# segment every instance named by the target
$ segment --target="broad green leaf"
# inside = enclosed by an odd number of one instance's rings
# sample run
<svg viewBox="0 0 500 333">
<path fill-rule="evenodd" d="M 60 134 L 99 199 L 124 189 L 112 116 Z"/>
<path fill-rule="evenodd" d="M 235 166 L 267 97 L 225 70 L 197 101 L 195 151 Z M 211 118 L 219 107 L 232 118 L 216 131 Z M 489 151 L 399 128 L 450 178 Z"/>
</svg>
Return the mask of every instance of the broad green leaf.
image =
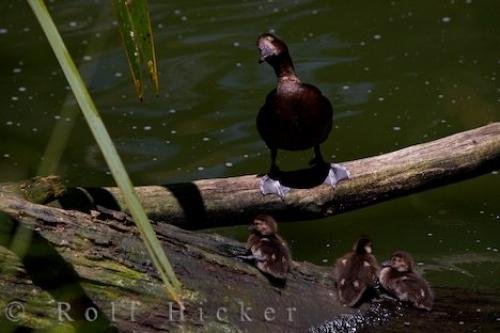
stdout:
<svg viewBox="0 0 500 333">
<path fill-rule="evenodd" d="M 45 5 L 43 0 L 27 0 L 39 22 L 57 58 L 88 124 L 94 136 L 112 174 L 123 195 L 130 212 L 139 230 L 148 252 L 163 281 L 167 291 L 176 302 L 180 303 L 180 297 L 181 285 L 175 274 L 169 261 L 147 217 L 121 159 L 120 158 L 108 132 L 84 83 Z"/>
<path fill-rule="evenodd" d="M 137 32 L 139 48 L 143 60 L 146 65 L 152 81 L 153 81 L 157 94 L 159 90 L 159 83 L 157 69 L 157 64 L 154 40 L 150 18 L 147 0 L 133 0 L 128 2 L 131 14 L 131 17 Z"/>
<path fill-rule="evenodd" d="M 116 10 L 118 21 L 134 83 L 139 99 L 143 100 L 143 87 L 142 72 L 146 67 L 155 88 L 156 94 L 159 92 L 159 82 L 157 70 L 157 62 L 155 52 L 155 48 L 151 24 L 147 2 L 147 0 L 112 0 L 114 6 Z"/>
</svg>

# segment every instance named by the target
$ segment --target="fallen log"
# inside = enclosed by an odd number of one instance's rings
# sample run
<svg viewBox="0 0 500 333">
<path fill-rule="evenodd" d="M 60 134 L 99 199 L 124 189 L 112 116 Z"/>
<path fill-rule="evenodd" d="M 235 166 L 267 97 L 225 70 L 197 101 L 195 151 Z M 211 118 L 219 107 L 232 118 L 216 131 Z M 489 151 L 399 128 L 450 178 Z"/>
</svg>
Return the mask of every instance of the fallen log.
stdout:
<svg viewBox="0 0 500 333">
<path fill-rule="evenodd" d="M 292 189 L 283 201 L 276 195 L 263 196 L 259 189 L 260 176 L 254 175 L 214 179 L 199 180 L 187 183 L 158 186 L 141 186 L 136 188 L 145 209 L 151 219 L 170 223 L 186 229 L 198 229 L 229 225 L 246 224 L 255 212 L 267 212 L 277 217 L 280 221 L 303 220 L 330 216 L 402 196 L 466 179 L 500 168 L 500 123 L 497 122 L 475 129 L 453 135 L 434 141 L 416 145 L 386 154 L 343 163 L 351 173 L 351 179 L 340 183 L 335 189 L 326 185 L 322 185 L 307 189 Z M 117 188 L 78 188 L 68 190 L 59 200 L 61 207 L 74 208 L 86 211 L 98 205 L 117 210 L 127 211 L 122 195 Z M 288 176 L 304 183 L 304 178 L 314 177 L 323 171 L 312 168 Z"/>
<path fill-rule="evenodd" d="M 224 331 L 231 332 L 239 330 L 285 332 L 291 329 L 305 331 L 310 326 L 328 319 L 337 312 L 343 314 L 353 312 L 342 307 L 336 301 L 328 269 L 317 267 L 307 263 L 296 263 L 285 288 L 274 286 L 254 267 L 236 258 L 236 254 L 245 254 L 242 244 L 216 235 L 192 233 L 167 224 L 155 224 L 155 230 L 185 288 L 184 297 L 185 309 L 183 322 L 177 305 L 170 301 L 140 239 L 135 225 L 127 220 L 101 219 L 76 211 L 70 211 L 34 204 L 11 195 L 0 192 L 0 212 L 6 213 L 17 222 L 13 224 L 13 230 L 27 226 L 37 232 L 28 253 L 23 259 L 24 269 L 7 250 L 1 248 L 2 271 L 0 278 L 0 307 L 6 308 L 13 300 L 22 304 L 25 312 L 20 319 L 25 326 L 57 323 L 59 302 L 71 304 L 68 316 L 73 319 L 80 319 L 80 324 L 101 329 L 107 325 L 115 325 L 121 331 L 156 332 L 160 331 L 205 329 L 209 331 Z M 95 306 L 101 320 L 98 324 L 85 321 L 85 310 Z M 2 221 L 3 246 L 9 245 L 4 235 L 11 234 Z M 73 295 L 67 296 L 66 284 L 74 288 Z M 62 325 L 72 324 L 63 319 Z"/>
<path fill-rule="evenodd" d="M 302 262 L 295 262 L 285 287 L 274 286 L 254 267 L 237 259 L 235 255 L 244 253 L 243 244 L 214 234 L 193 233 L 165 223 L 154 223 L 155 230 L 172 263 L 177 275 L 184 285 L 184 303 L 186 308 L 182 319 L 180 310 L 174 302 L 169 301 L 134 224 L 127 219 L 116 219 L 107 213 L 103 219 L 99 216 L 34 204 L 9 193 L 0 191 L 0 211 L 8 215 L 0 215 L 0 309 L 4 314 L 0 319 L 0 328 L 9 332 L 9 327 L 38 328 L 60 327 L 63 332 L 71 327 L 94 332 L 118 331 L 123 332 L 197 331 L 202 332 L 303 332 L 315 327 L 314 332 L 351 332 L 353 327 L 378 328 L 374 331 L 397 331 L 418 332 L 423 326 L 430 331 L 453 332 L 462 329 L 491 328 L 498 324 L 500 303 L 498 295 L 464 292 L 451 289 L 437 289 L 436 311 L 430 313 L 408 310 L 388 301 L 364 305 L 357 309 L 342 308 L 337 302 L 329 268 Z M 21 261 L 8 249 L 13 237 L 24 227 L 35 231 L 27 253 Z"/>
</svg>

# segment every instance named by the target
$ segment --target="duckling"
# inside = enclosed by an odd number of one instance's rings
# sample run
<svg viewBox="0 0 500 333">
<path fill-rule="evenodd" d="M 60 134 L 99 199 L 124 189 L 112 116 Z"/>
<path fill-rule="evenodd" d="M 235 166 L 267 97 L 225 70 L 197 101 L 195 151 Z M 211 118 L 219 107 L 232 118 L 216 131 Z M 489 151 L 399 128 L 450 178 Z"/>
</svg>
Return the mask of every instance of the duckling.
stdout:
<svg viewBox="0 0 500 333">
<path fill-rule="evenodd" d="M 375 286 L 377 278 L 377 274 L 379 267 L 376 259 L 372 254 L 372 241 L 367 238 L 361 238 L 354 244 L 352 252 L 347 253 L 336 261 L 333 270 L 337 291 L 337 295 L 339 300 L 342 305 L 351 306 L 356 306 L 359 302 L 367 289 Z"/>
<path fill-rule="evenodd" d="M 338 298 L 341 304 L 352 307 L 358 304 L 367 289 L 375 286 L 377 279 L 377 274 L 379 267 L 376 259 L 372 254 L 372 240 L 365 238 L 361 238 L 354 244 L 352 252 L 346 254 L 337 260 L 334 266 L 334 275 L 336 283 Z"/>
<path fill-rule="evenodd" d="M 270 33 L 265 33 L 258 38 L 257 45 L 260 51 L 260 58 L 259 63 L 266 62 L 272 66 L 278 79 L 277 87 L 267 95 L 265 103 L 261 108 L 257 117 L 257 128 L 262 138 L 270 150 L 271 156 L 271 166 L 268 175 L 264 176 L 261 183 L 261 190 L 263 194 L 274 193 L 283 198 L 289 190 L 276 179 L 279 171 L 276 161 L 278 149 L 295 151 L 313 148 L 315 156 L 309 164 L 325 164 L 319 145 L 324 142 L 328 137 L 332 127 L 333 108 L 328 98 L 324 96 L 318 88 L 312 85 L 301 82 L 296 73 L 286 43 Z M 349 173 L 345 167 L 335 164 L 331 164 L 329 173 L 324 182 L 333 186 L 339 181 L 349 178 Z"/>
<path fill-rule="evenodd" d="M 401 251 L 397 251 L 392 254 L 390 261 L 384 262 L 379 274 L 379 281 L 383 288 L 400 300 L 410 302 L 414 307 L 431 311 L 434 300 L 434 294 L 428 282 L 419 274 L 414 269 L 414 261 L 409 253 Z"/>
<path fill-rule="evenodd" d="M 250 224 L 249 229 L 252 232 L 247 241 L 247 250 L 252 254 L 241 258 L 253 260 L 260 271 L 270 277 L 280 280 L 285 280 L 290 269 L 291 259 L 290 251 L 286 242 L 277 232 L 278 228 L 277 223 L 274 218 L 268 215 L 262 214 L 255 217 L 252 223 Z"/>
</svg>

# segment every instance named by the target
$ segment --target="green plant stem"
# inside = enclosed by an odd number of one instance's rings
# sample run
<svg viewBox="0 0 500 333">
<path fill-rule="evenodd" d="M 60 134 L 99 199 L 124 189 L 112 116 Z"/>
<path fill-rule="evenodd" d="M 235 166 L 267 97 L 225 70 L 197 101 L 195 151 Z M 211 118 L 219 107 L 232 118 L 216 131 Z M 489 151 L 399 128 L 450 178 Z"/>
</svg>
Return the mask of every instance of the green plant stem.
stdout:
<svg viewBox="0 0 500 333">
<path fill-rule="evenodd" d="M 72 93 L 68 92 L 65 96 L 64 100 L 61 104 L 60 116 L 60 120 L 56 121 L 48 142 L 36 175 L 41 176 L 54 175 L 58 173 L 60 162 L 67 146 L 73 128 L 79 115 L 78 106 L 74 104 L 74 98 Z M 109 42 L 110 37 L 104 38 L 95 38 L 90 40 L 84 51 L 87 54 L 103 49 Z M 90 77 L 94 76 L 99 70 L 101 64 L 98 58 L 95 61 L 85 64 L 86 71 Z M 103 10 L 96 18 L 92 27 L 97 27 L 109 20 L 109 14 Z"/>
<path fill-rule="evenodd" d="M 57 174 L 58 168 L 65 149 L 78 114 L 78 110 L 75 106 L 63 105 L 60 115 L 60 120 L 55 125 L 50 137 L 37 173 L 38 176 L 44 176 Z"/>
<path fill-rule="evenodd" d="M 168 291 L 175 301 L 180 301 L 179 296 L 181 285 L 175 274 L 171 265 L 146 215 L 123 164 L 83 81 L 53 21 L 43 1 L 39 0 L 27 0 L 39 22 L 59 62 L 89 126 L 103 154 L 109 168 L 118 186 L 124 195 L 125 201 L 145 243 L 147 249 Z"/>
</svg>

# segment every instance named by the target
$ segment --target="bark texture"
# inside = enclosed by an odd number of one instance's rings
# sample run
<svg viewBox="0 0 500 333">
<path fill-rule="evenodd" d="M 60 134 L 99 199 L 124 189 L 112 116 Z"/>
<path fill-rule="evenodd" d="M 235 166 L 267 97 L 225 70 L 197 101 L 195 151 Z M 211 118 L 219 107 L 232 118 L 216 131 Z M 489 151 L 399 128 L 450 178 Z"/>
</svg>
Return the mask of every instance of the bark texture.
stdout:
<svg viewBox="0 0 500 333">
<path fill-rule="evenodd" d="M 125 332 L 192 332 L 304 332 L 311 328 L 316 332 L 351 332 L 353 327 L 380 332 L 416 332 L 426 329 L 430 331 L 453 332 L 475 329 L 488 329 L 496 327 L 500 313 L 499 295 L 466 292 L 452 289 L 438 289 L 435 311 L 429 313 L 408 309 L 389 301 L 366 304 L 357 309 L 342 308 L 337 302 L 329 267 L 320 267 L 304 262 L 294 262 L 286 287 L 274 285 L 252 266 L 237 259 L 236 255 L 245 253 L 243 244 L 217 235 L 190 232 L 165 223 L 155 224 L 155 229 L 184 287 L 185 313 L 182 321 L 177 305 L 169 300 L 149 259 L 134 224 L 119 214 L 90 214 L 34 204 L 9 193 L 0 191 L 0 286 L 0 309 L 7 309 L 15 302 L 22 305 L 23 311 L 14 311 L 16 321 L 9 320 L 6 313 L 0 320 L 0 327 L 7 330 L 9 326 L 21 326 L 25 328 L 46 328 L 58 325 L 64 330 L 74 327 L 94 332 L 120 331 Z M 10 251 L 15 238 L 27 230 L 35 230 L 21 262 L 17 256 L 19 249 Z M 61 309 L 76 321 L 70 323 L 64 315 L 60 322 Z M 85 314 L 90 318 L 99 317 L 96 321 L 85 320 Z"/>
<path fill-rule="evenodd" d="M 5 230 L 7 222 L 3 221 L 3 246 L 11 244 L 13 235 L 25 226 L 36 231 L 22 266 L 12 253 L 1 247 L 2 272 L 0 279 L 0 299 L 7 304 L 13 300 L 21 301 L 26 311 L 21 323 L 29 327 L 42 327 L 57 321 L 57 302 L 67 302 L 71 304 L 70 318 L 81 319 L 80 325 L 103 329 L 112 323 L 122 331 L 153 332 L 165 330 L 199 329 L 203 331 L 232 331 L 247 330 L 251 332 L 305 330 L 310 326 L 328 319 L 335 313 L 349 313 L 350 310 L 340 307 L 336 302 L 328 269 L 316 267 L 307 263 L 296 263 L 285 288 L 273 285 L 254 267 L 235 257 L 246 253 L 242 244 L 217 235 L 198 234 L 166 224 L 155 224 L 156 231 L 185 289 L 184 298 L 186 307 L 184 323 L 179 321 L 180 312 L 175 303 L 170 303 L 153 266 L 140 239 L 135 225 L 127 220 L 103 219 L 87 214 L 34 204 L 11 195 L 0 193 L 0 210 L 18 222 L 11 223 L 11 230 Z M 99 310 L 101 322 L 89 323 L 84 320 L 85 310 L 93 305 Z M 269 317 L 275 317 L 274 321 L 266 321 L 264 317 L 267 307 Z M 131 306 L 134 306 L 134 321 L 131 319 Z M 64 285 L 72 291 L 64 293 Z M 222 320 L 217 320 L 217 310 Z M 199 317 L 203 310 L 203 322 Z M 112 316 L 112 301 L 115 308 Z M 287 320 L 290 314 L 293 320 Z"/>
</svg>

